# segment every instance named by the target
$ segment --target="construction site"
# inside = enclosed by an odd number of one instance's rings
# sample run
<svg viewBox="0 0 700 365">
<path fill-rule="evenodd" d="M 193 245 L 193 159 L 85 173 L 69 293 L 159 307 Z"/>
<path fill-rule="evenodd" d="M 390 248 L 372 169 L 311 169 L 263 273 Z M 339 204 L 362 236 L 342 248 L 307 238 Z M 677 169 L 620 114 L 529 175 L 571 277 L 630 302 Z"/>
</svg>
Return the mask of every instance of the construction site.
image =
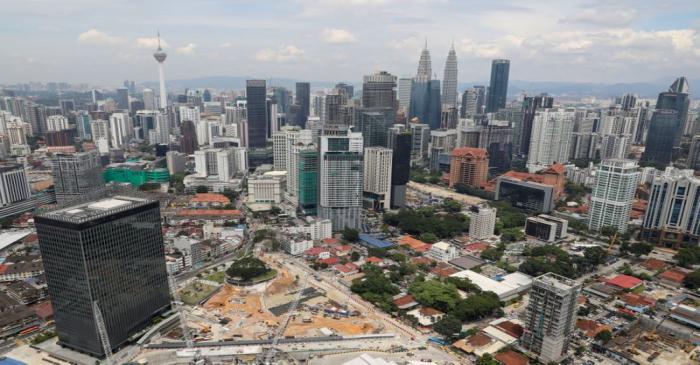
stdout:
<svg viewBox="0 0 700 365">
<path fill-rule="evenodd" d="M 692 344 L 689 340 L 678 334 L 673 332 L 672 328 L 662 326 L 664 319 L 662 319 L 658 322 L 650 321 L 637 321 L 631 325 L 627 331 L 625 336 L 616 336 L 612 341 L 610 348 L 621 356 L 641 364 L 688 364 L 697 363 L 696 346 Z"/>
</svg>

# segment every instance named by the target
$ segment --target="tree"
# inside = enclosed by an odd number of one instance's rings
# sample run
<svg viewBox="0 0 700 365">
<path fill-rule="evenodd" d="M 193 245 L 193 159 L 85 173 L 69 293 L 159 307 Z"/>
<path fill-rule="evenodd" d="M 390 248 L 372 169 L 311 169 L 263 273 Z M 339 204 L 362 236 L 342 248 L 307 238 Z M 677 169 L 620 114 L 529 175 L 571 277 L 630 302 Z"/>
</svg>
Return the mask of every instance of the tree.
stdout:
<svg viewBox="0 0 700 365">
<path fill-rule="evenodd" d="M 580 306 L 577 313 L 578 316 L 584 316 L 584 317 L 590 314 L 590 309 L 586 306 Z"/>
<path fill-rule="evenodd" d="M 499 250 L 496 248 L 489 248 L 481 252 L 481 258 L 494 262 L 499 261 L 503 254 L 503 251 Z"/>
<path fill-rule="evenodd" d="M 653 246 L 651 244 L 643 242 L 636 242 L 629 246 L 629 251 L 633 254 L 638 257 L 643 255 L 647 255 L 653 250 Z"/>
<path fill-rule="evenodd" d="M 692 272 L 685 277 L 683 281 L 683 284 L 686 288 L 691 289 L 696 289 L 700 288 L 700 269 L 699 269 Z"/>
<path fill-rule="evenodd" d="M 358 261 L 361 257 L 360 253 L 356 251 L 353 251 L 351 254 L 351 259 L 354 263 L 354 261 Z"/>
<path fill-rule="evenodd" d="M 462 322 L 457 318 L 449 314 L 446 314 L 438 321 L 433 325 L 433 329 L 447 339 L 450 340 L 456 337 L 461 331 L 462 326 Z"/>
<path fill-rule="evenodd" d="M 263 261 L 254 257 L 245 257 L 236 261 L 227 269 L 226 274 L 232 277 L 239 277 L 243 280 L 246 281 L 262 275 L 270 271 Z"/>
<path fill-rule="evenodd" d="M 443 283 L 437 280 L 428 280 L 424 281 L 414 281 L 409 287 L 409 292 L 413 295 L 417 302 L 421 303 L 422 305 L 435 308 L 444 312 L 448 312 L 454 308 L 456 304 L 460 299 L 456 286 L 449 283 Z"/>
<path fill-rule="evenodd" d="M 465 299 L 461 300 L 456 304 L 455 308 L 451 313 L 461 320 L 464 321 L 468 321 L 480 319 L 494 314 L 500 311 L 502 304 L 495 293 L 489 291 L 472 294 Z"/>
<path fill-rule="evenodd" d="M 457 213 L 455 212 L 460 212 L 462 209 L 462 204 L 453 199 L 448 198 L 442 201 L 442 209 L 448 212 Z"/>
<path fill-rule="evenodd" d="M 612 338 L 612 333 L 608 330 L 604 330 L 595 335 L 595 340 L 605 343 L 609 342 Z"/>
<path fill-rule="evenodd" d="M 525 235 L 524 234 L 520 229 L 521 228 L 514 228 L 516 227 L 512 228 L 504 229 L 502 233 L 501 234 L 501 242 L 507 243 L 520 241 L 525 239 Z"/>
<path fill-rule="evenodd" d="M 342 235 L 345 240 L 351 242 L 355 242 L 359 240 L 359 234 L 358 230 L 347 227 L 345 227 L 342 232 Z"/>
<path fill-rule="evenodd" d="M 438 241 L 438 237 L 434 234 L 430 232 L 425 232 L 420 235 L 419 238 L 421 241 L 432 244 Z"/>
<path fill-rule="evenodd" d="M 488 353 L 485 353 L 485 354 L 477 359 L 476 364 L 477 365 L 499 365 L 500 363 L 492 357 L 492 355 Z"/>
<path fill-rule="evenodd" d="M 601 226 L 600 233 L 603 235 L 608 237 L 612 237 L 614 234 L 618 232 L 618 231 L 617 227 L 611 226 L 603 226 L 602 228 Z"/>
<path fill-rule="evenodd" d="M 695 247 L 680 248 L 674 258 L 678 261 L 679 265 L 684 267 L 689 268 L 693 265 L 700 263 L 700 246 L 693 246 Z"/>
<path fill-rule="evenodd" d="M 196 188 L 196 192 L 199 193 L 207 193 L 209 191 L 207 187 L 205 186 L 197 186 Z"/>
</svg>

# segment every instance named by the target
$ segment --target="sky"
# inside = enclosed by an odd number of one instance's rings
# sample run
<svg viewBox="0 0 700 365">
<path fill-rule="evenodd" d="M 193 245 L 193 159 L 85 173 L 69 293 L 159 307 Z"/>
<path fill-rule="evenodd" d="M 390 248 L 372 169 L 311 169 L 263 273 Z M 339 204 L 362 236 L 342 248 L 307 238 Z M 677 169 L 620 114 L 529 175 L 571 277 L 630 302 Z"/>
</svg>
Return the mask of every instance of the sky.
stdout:
<svg viewBox="0 0 700 365">
<path fill-rule="evenodd" d="M 511 79 L 530 81 L 562 81 L 610 83 L 654 81 L 684 75 L 695 79 L 700 72 L 700 0 L 624 0 L 610 1 L 588 0 L 501 0 L 483 1 L 461 0 L 140 0 L 1 0 L 2 16 L 0 24 L 0 84 L 37 81 L 85 82 L 94 85 L 117 85 L 124 80 L 149 81 L 157 79 L 157 66 L 152 54 L 156 47 L 156 33 L 159 29 L 167 57 L 165 64 L 166 79 L 185 79 L 209 76 L 248 76 L 268 79 L 281 77 L 317 81 L 360 81 L 363 76 L 383 69 L 399 76 L 415 75 L 420 52 L 426 40 L 432 57 L 433 72 L 441 79 L 447 53 L 453 41 L 459 61 L 459 79 L 464 82 L 488 80 L 491 60 L 495 58 L 511 59 Z"/>
</svg>

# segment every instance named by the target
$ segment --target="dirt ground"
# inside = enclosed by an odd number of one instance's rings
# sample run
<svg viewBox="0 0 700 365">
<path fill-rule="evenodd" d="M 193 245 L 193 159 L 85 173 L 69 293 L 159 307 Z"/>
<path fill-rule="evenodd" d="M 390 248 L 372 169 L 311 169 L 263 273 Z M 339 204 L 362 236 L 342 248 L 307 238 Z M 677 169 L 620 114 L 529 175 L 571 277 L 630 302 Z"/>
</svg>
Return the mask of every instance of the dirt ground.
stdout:
<svg viewBox="0 0 700 365">
<path fill-rule="evenodd" d="M 290 322 L 284 334 L 286 336 L 318 336 L 318 329 L 323 328 L 328 328 L 341 335 L 355 335 L 372 333 L 375 329 L 374 325 L 365 319 L 359 318 L 348 318 L 334 319 L 320 315 L 312 316 L 312 323 L 303 323 L 301 318 L 296 318 Z"/>
</svg>

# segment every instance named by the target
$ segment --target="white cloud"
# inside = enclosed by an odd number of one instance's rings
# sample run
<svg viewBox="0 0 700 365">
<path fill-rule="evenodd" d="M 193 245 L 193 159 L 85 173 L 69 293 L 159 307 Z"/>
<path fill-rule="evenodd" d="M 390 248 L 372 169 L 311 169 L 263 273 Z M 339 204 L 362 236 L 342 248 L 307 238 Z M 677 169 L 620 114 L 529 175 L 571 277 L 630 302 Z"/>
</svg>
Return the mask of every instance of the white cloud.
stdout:
<svg viewBox="0 0 700 365">
<path fill-rule="evenodd" d="M 595 8 L 577 9 L 574 14 L 573 14 L 560 20 L 563 23 L 579 23 L 597 26 L 614 27 L 624 27 L 630 24 L 637 19 L 637 11 L 629 6 L 624 8 L 604 6 Z"/>
<path fill-rule="evenodd" d="M 194 54 L 195 48 L 196 48 L 196 44 L 194 43 L 190 43 L 186 45 L 181 47 L 178 47 L 176 50 L 177 53 L 185 55 L 190 55 Z"/>
<path fill-rule="evenodd" d="M 78 41 L 82 43 L 95 44 L 114 44 L 121 43 L 125 41 L 123 38 L 110 35 L 97 29 L 93 28 L 85 32 L 79 34 Z"/>
<path fill-rule="evenodd" d="M 231 43 L 227 42 L 223 43 L 222 43 L 218 46 L 221 48 L 230 48 L 232 46 Z"/>
<path fill-rule="evenodd" d="M 158 38 L 156 37 L 140 37 L 136 39 L 136 45 L 138 48 L 155 49 L 158 47 Z M 166 48 L 168 47 L 168 43 L 162 38 L 161 37 L 160 42 L 162 48 Z"/>
<path fill-rule="evenodd" d="M 270 49 L 265 49 L 260 51 L 256 53 L 255 58 L 260 61 L 273 62 L 286 62 L 295 61 L 304 57 L 305 51 L 292 45 L 288 45 L 290 46 L 283 47 L 276 50 Z"/>
<path fill-rule="evenodd" d="M 349 31 L 344 29 L 334 28 L 328 28 L 322 31 L 322 38 L 324 42 L 337 44 L 346 43 L 352 43 L 358 41 L 355 35 Z"/>
</svg>

